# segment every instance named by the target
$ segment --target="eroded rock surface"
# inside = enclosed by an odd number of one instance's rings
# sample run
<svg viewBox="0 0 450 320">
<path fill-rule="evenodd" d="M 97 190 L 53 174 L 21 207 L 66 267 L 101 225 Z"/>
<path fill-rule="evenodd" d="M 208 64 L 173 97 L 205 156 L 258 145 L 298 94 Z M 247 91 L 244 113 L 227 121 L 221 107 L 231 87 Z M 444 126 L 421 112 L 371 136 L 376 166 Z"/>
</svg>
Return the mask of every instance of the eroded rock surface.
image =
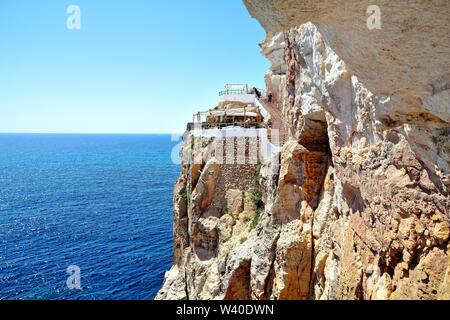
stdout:
<svg viewBox="0 0 450 320">
<path fill-rule="evenodd" d="M 250 14 L 261 22 L 270 36 L 279 32 L 284 32 L 308 22 L 315 24 L 331 49 L 345 61 L 355 76 L 373 93 L 382 96 L 389 96 L 393 101 L 388 116 L 395 122 L 410 122 L 423 123 L 431 119 L 439 126 L 447 126 L 442 121 L 449 122 L 448 102 L 450 98 L 450 49 L 448 35 L 450 31 L 449 17 L 450 13 L 450 2 L 443 0 L 422 1 L 418 0 L 404 1 L 381 0 L 376 2 L 368 0 L 244 0 Z M 381 12 L 381 30 L 370 30 L 367 26 L 367 21 L 370 15 L 367 11 L 374 4 L 378 6 Z"/>
</svg>

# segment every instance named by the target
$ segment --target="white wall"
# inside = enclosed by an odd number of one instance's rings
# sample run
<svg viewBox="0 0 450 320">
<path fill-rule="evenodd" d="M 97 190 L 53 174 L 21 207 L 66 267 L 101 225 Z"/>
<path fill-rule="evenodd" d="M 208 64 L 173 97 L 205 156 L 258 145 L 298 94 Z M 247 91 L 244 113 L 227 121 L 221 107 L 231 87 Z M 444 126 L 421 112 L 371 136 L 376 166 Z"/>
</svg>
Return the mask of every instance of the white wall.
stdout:
<svg viewBox="0 0 450 320">
<path fill-rule="evenodd" d="M 228 127 L 230 128 L 215 129 L 191 130 L 191 134 L 196 137 L 218 137 L 222 138 L 233 137 L 267 137 L 267 129 L 263 128 L 250 128 L 232 127 Z"/>
<path fill-rule="evenodd" d="M 266 121 L 268 119 L 270 115 L 266 109 L 265 108 L 263 104 L 257 99 L 255 99 L 255 106 L 260 108 L 261 115 L 263 116 Z"/>
<path fill-rule="evenodd" d="M 239 102 L 253 104 L 255 101 L 255 95 L 253 94 L 231 94 L 227 95 L 223 95 L 219 96 L 219 101 L 222 102 Z"/>
</svg>

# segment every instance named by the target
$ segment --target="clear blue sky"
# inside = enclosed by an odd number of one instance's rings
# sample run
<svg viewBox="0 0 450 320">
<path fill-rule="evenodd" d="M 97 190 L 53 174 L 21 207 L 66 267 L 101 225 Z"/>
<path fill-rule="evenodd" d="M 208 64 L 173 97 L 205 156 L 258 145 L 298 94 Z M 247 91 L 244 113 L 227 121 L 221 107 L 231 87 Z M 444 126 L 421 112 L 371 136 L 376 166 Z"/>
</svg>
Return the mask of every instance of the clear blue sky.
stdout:
<svg viewBox="0 0 450 320">
<path fill-rule="evenodd" d="M 265 38 L 265 32 L 255 19 L 251 18 L 241 0 L 176 0 L 172 1 L 138 0 L 38 0 L 1 0 L 0 5 L 0 132 L 101 133 L 170 133 L 182 131 L 194 112 L 214 105 L 218 98 L 217 94 L 227 82 L 247 83 L 264 88 L 263 77 L 269 66 L 268 61 L 260 55 L 259 43 Z M 81 7 L 81 30 L 70 31 L 66 27 L 66 9 L 71 3 Z"/>
</svg>

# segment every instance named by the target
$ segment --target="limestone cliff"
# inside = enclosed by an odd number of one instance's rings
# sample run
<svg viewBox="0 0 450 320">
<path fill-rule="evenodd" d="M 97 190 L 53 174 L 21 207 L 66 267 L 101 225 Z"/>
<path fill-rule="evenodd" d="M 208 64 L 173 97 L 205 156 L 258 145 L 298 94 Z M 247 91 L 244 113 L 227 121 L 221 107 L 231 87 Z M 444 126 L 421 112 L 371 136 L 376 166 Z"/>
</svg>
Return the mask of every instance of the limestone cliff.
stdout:
<svg viewBox="0 0 450 320">
<path fill-rule="evenodd" d="M 212 146 L 221 139 L 196 141 L 188 132 L 185 136 L 183 172 L 175 187 L 174 204 L 174 266 L 168 273 L 157 299 L 450 299 L 450 175 L 449 171 L 450 151 L 450 50 L 449 33 L 450 1 L 377 1 L 383 13 L 383 29 L 369 31 L 366 26 L 366 9 L 371 3 L 354 1 L 244 0 L 250 12 L 267 29 L 268 37 L 262 45 L 263 54 L 273 63 L 266 76 L 267 89 L 272 95 L 290 135 L 278 158 L 253 165 L 220 164 Z"/>
</svg>

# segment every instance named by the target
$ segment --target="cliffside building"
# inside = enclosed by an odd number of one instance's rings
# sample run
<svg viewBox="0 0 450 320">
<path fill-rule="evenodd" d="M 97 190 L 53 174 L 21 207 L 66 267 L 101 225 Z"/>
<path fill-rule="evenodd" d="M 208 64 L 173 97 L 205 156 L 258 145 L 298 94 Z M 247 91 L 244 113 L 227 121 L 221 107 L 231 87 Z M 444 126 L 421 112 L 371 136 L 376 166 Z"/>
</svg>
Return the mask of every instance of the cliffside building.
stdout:
<svg viewBox="0 0 450 320">
<path fill-rule="evenodd" d="M 270 131 L 268 132 L 264 131 L 271 141 L 274 140 L 276 145 L 283 145 L 287 137 L 287 132 L 282 125 L 281 116 L 281 112 L 276 105 L 267 98 L 264 90 L 256 88 L 251 88 L 246 84 L 226 84 L 224 90 L 219 93 L 219 103 L 216 107 L 205 112 L 199 112 L 193 115 L 193 122 L 188 123 L 187 130 L 193 132 L 194 135 L 211 135 L 204 131 L 211 130 L 235 128 L 252 129 L 265 129 Z M 274 137 L 278 139 L 271 139 Z"/>
<path fill-rule="evenodd" d="M 247 84 L 227 84 L 224 90 L 219 93 L 219 103 L 216 107 L 205 112 L 199 112 L 193 115 L 193 122 L 188 124 L 188 130 L 216 129 L 220 129 L 228 127 L 255 128 L 265 128 L 270 116 L 267 111 L 261 103 L 257 103 L 258 97 L 262 97 L 264 91 L 256 88 L 250 89 Z"/>
</svg>

